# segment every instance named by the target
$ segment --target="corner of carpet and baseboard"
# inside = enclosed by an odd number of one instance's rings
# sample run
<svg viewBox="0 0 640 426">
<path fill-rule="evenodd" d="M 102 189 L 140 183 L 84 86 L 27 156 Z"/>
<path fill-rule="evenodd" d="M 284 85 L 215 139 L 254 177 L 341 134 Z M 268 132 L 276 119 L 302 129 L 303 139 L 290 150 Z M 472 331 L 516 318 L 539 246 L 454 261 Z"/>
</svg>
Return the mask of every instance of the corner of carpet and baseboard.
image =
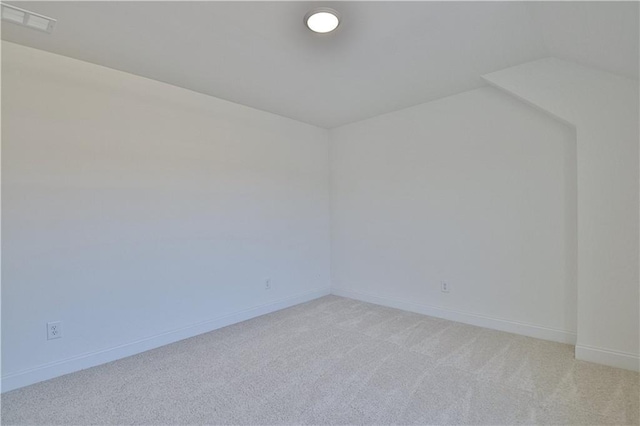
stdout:
<svg viewBox="0 0 640 426">
<path fill-rule="evenodd" d="M 577 344 L 575 347 L 575 358 L 580 360 L 627 370 L 638 372 L 640 372 L 640 355 L 625 352 L 606 349 L 585 345 Z"/>
<path fill-rule="evenodd" d="M 576 333 L 566 330 L 557 329 L 500 318 L 493 317 L 415 302 L 344 289 L 332 288 L 332 294 L 353 299 L 421 314 L 467 324 L 546 340 L 575 345 L 576 341 Z"/>
<path fill-rule="evenodd" d="M 0 378 L 0 391 L 5 392 L 82 370 L 130 356 L 205 333 L 240 322 L 313 300 L 331 294 L 331 288 L 328 286 L 318 289 L 290 296 L 215 318 L 120 345 L 56 361 L 5 375 Z"/>
</svg>

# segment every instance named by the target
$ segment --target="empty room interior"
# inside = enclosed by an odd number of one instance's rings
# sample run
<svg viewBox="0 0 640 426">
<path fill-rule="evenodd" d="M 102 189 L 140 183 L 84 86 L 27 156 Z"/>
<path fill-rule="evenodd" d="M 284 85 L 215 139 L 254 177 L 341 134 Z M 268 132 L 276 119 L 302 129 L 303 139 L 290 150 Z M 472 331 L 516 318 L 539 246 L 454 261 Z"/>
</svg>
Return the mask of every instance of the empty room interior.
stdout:
<svg viewBox="0 0 640 426">
<path fill-rule="evenodd" d="M 6 425 L 283 425 L 512 425 L 517 424 L 640 425 L 639 2 L 207 1 L 2 1 L 1 52 L 1 424 Z"/>
</svg>

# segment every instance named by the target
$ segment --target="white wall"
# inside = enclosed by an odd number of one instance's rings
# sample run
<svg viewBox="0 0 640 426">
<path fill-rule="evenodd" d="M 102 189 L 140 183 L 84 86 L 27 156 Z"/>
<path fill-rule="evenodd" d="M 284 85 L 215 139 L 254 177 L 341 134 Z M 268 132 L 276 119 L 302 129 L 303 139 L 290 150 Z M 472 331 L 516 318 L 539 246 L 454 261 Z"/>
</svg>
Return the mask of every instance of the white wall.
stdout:
<svg viewBox="0 0 640 426">
<path fill-rule="evenodd" d="M 162 344 L 230 322 L 329 293 L 329 210 L 328 143 L 326 130 L 147 79 L 9 43 L 2 42 L 2 239 L 2 370 L 4 390 Z M 46 341 L 46 321 L 64 320 L 64 338 Z M 272 290 L 264 290 L 264 278 L 272 278 Z M 137 345 L 101 352 L 134 341 Z"/>
<path fill-rule="evenodd" d="M 639 89 L 638 82 L 557 59 L 550 58 L 525 64 L 487 75 L 486 80 L 509 93 L 575 126 L 577 130 L 578 212 L 578 337 L 576 351 L 577 358 L 634 370 L 640 370 L 640 324 L 639 227 Z"/>
<path fill-rule="evenodd" d="M 571 61 L 638 80 L 640 56 L 640 4 L 635 1 L 534 1 L 525 3 L 538 26 L 548 56 Z"/>
<path fill-rule="evenodd" d="M 615 78 L 589 92 L 581 85 L 549 87 L 549 73 L 518 72 L 510 91 L 531 103 L 578 127 L 578 141 L 590 140 L 576 151 L 575 129 L 493 88 L 479 89 L 328 131 L 267 113 L 95 65 L 2 42 L 2 207 L 2 385 L 5 390 L 110 360 L 325 294 L 330 286 L 330 259 L 335 293 L 480 325 L 559 341 L 574 342 L 577 329 L 579 347 L 638 359 L 638 172 L 637 97 L 637 83 Z M 64 339 L 46 341 L 45 323 L 64 320 Z M 580 288 L 577 283 L 577 215 L 580 219 Z M 583 197 L 577 202 L 576 159 L 583 161 L 579 188 Z M 329 160 L 331 164 L 331 228 L 329 222 Z M 440 280 L 449 282 L 451 293 L 440 293 Z M 593 361 L 610 363 L 606 357 L 584 356 Z M 266 277 L 272 278 L 273 289 L 264 291 Z M 594 81 L 590 70 L 579 82 Z M 571 67 L 563 76 L 572 79 L 576 72 Z"/>
<path fill-rule="evenodd" d="M 576 203 L 575 136 L 572 128 L 492 88 L 482 88 L 338 128 L 331 132 L 332 202 L 332 284 L 335 293 L 462 321 L 554 340 L 570 342 L 575 339 L 576 323 Z M 439 291 L 442 279 L 451 285 L 450 294 Z"/>
</svg>

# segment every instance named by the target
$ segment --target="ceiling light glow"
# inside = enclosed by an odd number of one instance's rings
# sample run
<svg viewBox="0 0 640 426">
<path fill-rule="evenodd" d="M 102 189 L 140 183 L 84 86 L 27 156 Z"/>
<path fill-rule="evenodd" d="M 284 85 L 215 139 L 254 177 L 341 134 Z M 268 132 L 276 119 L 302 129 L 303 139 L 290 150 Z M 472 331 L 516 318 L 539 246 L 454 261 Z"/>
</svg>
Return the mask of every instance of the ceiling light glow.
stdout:
<svg viewBox="0 0 640 426">
<path fill-rule="evenodd" d="M 305 17 L 305 23 L 309 29 L 317 33 L 328 33 L 336 29 L 339 24 L 339 13 L 333 9 L 327 8 L 317 8 L 310 12 Z"/>
</svg>

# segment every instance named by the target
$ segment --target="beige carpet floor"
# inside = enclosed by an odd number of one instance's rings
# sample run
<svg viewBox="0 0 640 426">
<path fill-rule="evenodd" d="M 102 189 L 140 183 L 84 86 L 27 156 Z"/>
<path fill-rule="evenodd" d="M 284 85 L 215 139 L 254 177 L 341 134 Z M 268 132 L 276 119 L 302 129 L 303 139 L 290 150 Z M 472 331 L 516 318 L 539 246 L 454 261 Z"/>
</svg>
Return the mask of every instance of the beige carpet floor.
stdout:
<svg viewBox="0 0 640 426">
<path fill-rule="evenodd" d="M 572 346 L 523 337 L 332 296 L 320 299 L 117 361 L 2 394 L 2 424 L 356 424 L 639 424 L 639 374 L 574 360 Z"/>
</svg>

